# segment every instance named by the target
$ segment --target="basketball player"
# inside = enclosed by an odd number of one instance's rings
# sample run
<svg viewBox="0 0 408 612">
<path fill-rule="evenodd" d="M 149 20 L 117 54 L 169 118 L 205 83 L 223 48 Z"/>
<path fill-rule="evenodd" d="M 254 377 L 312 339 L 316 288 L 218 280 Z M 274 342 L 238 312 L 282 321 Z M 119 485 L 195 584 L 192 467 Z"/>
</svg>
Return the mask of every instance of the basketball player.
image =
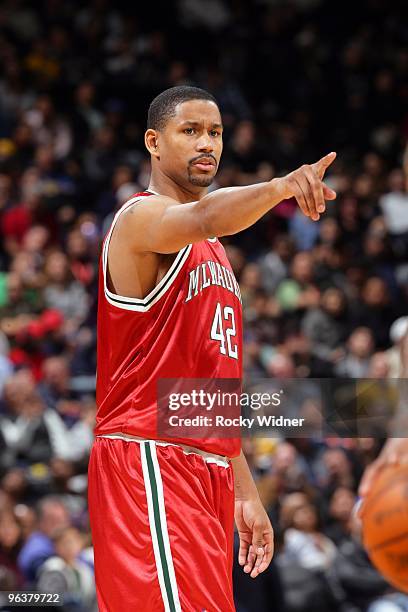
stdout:
<svg viewBox="0 0 408 612">
<path fill-rule="evenodd" d="M 376 460 L 371 463 L 366 469 L 361 480 L 359 488 L 359 495 L 363 498 L 368 494 L 376 477 L 381 470 L 388 466 L 397 465 L 408 465 L 408 438 L 393 437 L 388 439 Z M 402 339 L 400 346 L 400 369 L 402 378 L 397 381 L 400 397 L 397 416 L 394 428 L 396 434 L 407 433 L 406 409 L 408 398 L 408 333 L 406 333 Z"/>
<path fill-rule="evenodd" d="M 183 86 L 168 89 L 153 100 L 149 109 L 145 143 L 151 157 L 152 173 L 148 191 L 135 195 L 119 210 L 105 239 L 101 259 L 98 322 L 97 416 L 96 437 L 89 464 L 89 503 L 95 555 L 96 580 L 99 610 L 113 612 L 138 611 L 228 612 L 234 610 L 232 582 L 233 516 L 240 538 L 239 562 L 253 579 L 267 568 L 273 555 L 273 532 L 237 439 L 202 439 L 192 446 L 191 439 L 165 440 L 157 435 L 156 381 L 163 378 L 242 378 L 242 321 L 239 289 L 219 237 L 234 234 L 250 226 L 284 199 L 294 197 L 305 215 L 316 221 L 325 210 L 325 200 L 333 200 L 337 195 L 322 182 L 326 170 L 336 157 L 333 152 L 311 165 L 305 165 L 282 178 L 250 186 L 206 192 L 216 174 L 222 151 L 222 122 L 217 102 L 209 93 L 197 88 Z"/>
</svg>

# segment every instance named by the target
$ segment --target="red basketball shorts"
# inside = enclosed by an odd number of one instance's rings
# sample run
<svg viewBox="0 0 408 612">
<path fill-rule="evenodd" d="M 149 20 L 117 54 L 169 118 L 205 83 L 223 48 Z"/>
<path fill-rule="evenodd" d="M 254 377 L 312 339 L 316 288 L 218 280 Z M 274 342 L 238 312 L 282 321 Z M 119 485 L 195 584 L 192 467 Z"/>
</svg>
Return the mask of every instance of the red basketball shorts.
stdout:
<svg viewBox="0 0 408 612">
<path fill-rule="evenodd" d="M 179 446 L 152 441 L 97 437 L 92 448 L 89 466 L 89 508 L 95 558 L 95 574 L 99 611 L 104 612 L 121 612 L 126 609 L 135 612 L 204 612 L 234 612 L 232 581 L 234 496 L 232 467 L 229 462 L 210 454 L 202 455 Z"/>
</svg>

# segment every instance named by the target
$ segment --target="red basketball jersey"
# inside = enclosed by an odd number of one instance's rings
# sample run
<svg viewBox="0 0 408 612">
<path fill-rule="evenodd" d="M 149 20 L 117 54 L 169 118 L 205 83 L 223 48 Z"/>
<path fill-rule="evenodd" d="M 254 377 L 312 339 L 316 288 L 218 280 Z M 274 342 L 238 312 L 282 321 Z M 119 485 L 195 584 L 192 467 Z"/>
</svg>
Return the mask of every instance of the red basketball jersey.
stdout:
<svg viewBox="0 0 408 612">
<path fill-rule="evenodd" d="M 107 285 L 106 275 L 109 241 L 118 217 L 129 207 L 152 194 L 144 191 L 132 197 L 116 214 L 103 245 L 99 274 L 98 334 L 97 357 L 97 411 L 95 435 L 120 432 L 148 439 L 167 439 L 157 435 L 157 380 L 169 378 L 220 378 L 242 378 L 242 311 L 240 291 L 223 247 L 216 238 L 188 245 L 178 252 L 169 270 L 153 290 L 144 299 L 130 298 L 111 293 Z M 232 457 L 240 453 L 240 442 L 237 438 L 223 439 L 212 438 L 196 440 L 172 437 L 169 441 L 194 446 L 210 452 Z"/>
</svg>

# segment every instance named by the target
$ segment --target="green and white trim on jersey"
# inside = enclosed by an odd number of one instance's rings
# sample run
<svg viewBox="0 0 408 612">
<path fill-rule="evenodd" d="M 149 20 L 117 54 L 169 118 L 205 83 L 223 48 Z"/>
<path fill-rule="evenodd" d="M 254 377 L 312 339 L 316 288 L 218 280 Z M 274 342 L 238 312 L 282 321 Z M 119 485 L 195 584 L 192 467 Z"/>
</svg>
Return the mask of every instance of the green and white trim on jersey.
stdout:
<svg viewBox="0 0 408 612">
<path fill-rule="evenodd" d="M 165 612 L 181 612 L 177 583 L 172 558 L 164 502 L 164 494 L 162 480 L 154 441 L 140 442 L 141 460 L 147 500 L 149 522 L 158 576 Z"/>
<path fill-rule="evenodd" d="M 107 272 L 108 252 L 111 236 L 114 228 L 120 215 L 132 205 L 141 200 L 150 196 L 136 196 L 125 203 L 115 215 L 103 246 L 102 258 L 104 285 L 104 293 L 107 300 L 112 305 L 122 309 L 140 312 L 146 312 L 162 297 L 175 279 L 188 257 L 192 247 L 191 243 L 178 252 L 170 268 L 160 281 L 145 298 L 132 298 L 118 295 L 110 291 L 107 286 Z"/>
</svg>

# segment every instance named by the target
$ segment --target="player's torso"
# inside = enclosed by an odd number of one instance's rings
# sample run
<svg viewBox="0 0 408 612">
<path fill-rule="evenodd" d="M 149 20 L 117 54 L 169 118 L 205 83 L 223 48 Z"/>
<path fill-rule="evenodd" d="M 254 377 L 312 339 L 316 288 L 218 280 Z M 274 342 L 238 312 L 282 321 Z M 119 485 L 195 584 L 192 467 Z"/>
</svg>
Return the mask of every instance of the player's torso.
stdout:
<svg viewBox="0 0 408 612">
<path fill-rule="evenodd" d="M 101 265 L 98 315 L 97 434 L 119 431 L 143 437 L 156 437 L 156 411 L 157 381 L 161 378 L 242 378 L 242 320 L 240 292 L 224 249 L 218 239 L 209 239 L 186 247 L 177 254 L 170 267 L 157 285 L 144 299 L 128 298 L 114 294 L 106 286 L 104 275 L 107 251 L 105 242 Z M 208 450 L 222 454 L 235 454 L 235 450 L 215 440 L 202 445 Z"/>
</svg>

